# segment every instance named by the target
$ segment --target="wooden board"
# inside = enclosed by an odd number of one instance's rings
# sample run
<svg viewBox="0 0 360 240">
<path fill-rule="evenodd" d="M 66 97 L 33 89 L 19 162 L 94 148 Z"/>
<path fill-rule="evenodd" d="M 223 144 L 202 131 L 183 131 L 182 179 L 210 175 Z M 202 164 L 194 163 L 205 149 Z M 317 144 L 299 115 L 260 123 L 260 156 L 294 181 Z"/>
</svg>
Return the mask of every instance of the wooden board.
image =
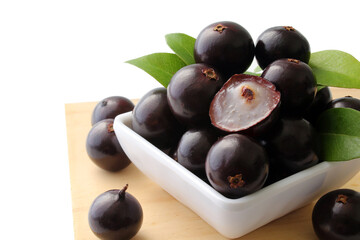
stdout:
<svg viewBox="0 0 360 240">
<path fill-rule="evenodd" d="M 178 240 L 195 239 L 226 239 L 217 232 L 192 211 L 180 203 L 150 180 L 132 165 L 117 173 L 109 173 L 95 166 L 88 157 L 85 148 L 86 137 L 91 127 L 90 120 L 95 103 L 75 103 L 66 105 L 66 117 L 71 187 L 74 228 L 75 240 L 86 240 L 97 239 L 90 230 L 87 218 L 89 208 L 93 200 L 100 194 L 110 189 L 121 188 L 128 182 L 129 186 L 128 191 L 138 199 L 143 207 L 144 219 L 142 227 L 134 239 L 138 240 L 165 239 Z M 311 223 L 311 214 L 314 202 L 264 226 L 242 237 L 242 240 L 278 239 L 307 240 L 316 239 Z M 332 89 L 333 98 L 349 95 L 360 98 L 360 90 L 344 89 Z M 344 186 L 355 190 L 360 191 L 360 172 Z"/>
</svg>

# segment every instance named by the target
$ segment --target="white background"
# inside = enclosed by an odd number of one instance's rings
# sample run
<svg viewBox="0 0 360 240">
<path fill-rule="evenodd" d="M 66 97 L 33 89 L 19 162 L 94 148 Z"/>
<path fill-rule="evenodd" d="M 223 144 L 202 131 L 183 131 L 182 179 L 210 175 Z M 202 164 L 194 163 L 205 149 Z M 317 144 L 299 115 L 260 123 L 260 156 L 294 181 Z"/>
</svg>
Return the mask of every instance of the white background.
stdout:
<svg viewBox="0 0 360 240">
<path fill-rule="evenodd" d="M 154 52 L 170 52 L 163 37 L 168 33 L 181 32 L 196 37 L 202 28 L 214 22 L 224 20 L 234 21 L 246 28 L 255 40 L 261 32 L 272 26 L 289 25 L 296 28 L 306 36 L 310 43 L 313 52 L 328 49 L 336 49 L 348 52 L 360 60 L 359 17 L 357 0 L 349 1 L 223 1 L 184 1 L 97 1 L 89 0 L 36 1 L 0 0 L 0 95 L 1 101 L 0 134 L 1 166 L 0 180 L 1 188 L 0 213 L 1 239 L 73 239 L 73 233 L 64 108 L 64 103 L 95 101 L 113 95 L 121 95 L 130 98 L 138 98 L 151 89 L 161 85 L 143 71 L 123 62 Z"/>
</svg>

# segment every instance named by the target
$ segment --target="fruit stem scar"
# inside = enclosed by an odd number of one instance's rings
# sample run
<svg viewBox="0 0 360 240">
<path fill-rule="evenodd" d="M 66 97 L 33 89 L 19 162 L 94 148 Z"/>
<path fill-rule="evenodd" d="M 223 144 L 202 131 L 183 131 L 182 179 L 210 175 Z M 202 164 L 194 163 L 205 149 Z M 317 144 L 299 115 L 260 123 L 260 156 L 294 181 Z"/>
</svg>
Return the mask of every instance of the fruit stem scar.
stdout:
<svg viewBox="0 0 360 240">
<path fill-rule="evenodd" d="M 126 190 L 127 190 L 128 186 L 128 184 L 126 184 L 122 190 L 121 189 L 119 193 L 118 196 L 119 194 L 119 199 L 124 199 Z"/>
<path fill-rule="evenodd" d="M 228 176 L 227 179 L 229 183 L 231 188 L 235 188 L 242 187 L 245 185 L 245 181 L 242 178 L 242 174 L 238 174 L 234 176 Z"/>
<path fill-rule="evenodd" d="M 295 29 L 291 26 L 284 26 L 285 30 L 290 31 L 295 31 Z"/>
<path fill-rule="evenodd" d="M 207 69 L 202 69 L 202 72 L 208 79 L 213 80 L 217 80 L 219 79 L 217 75 L 214 70 L 215 69 L 209 68 L 205 68 Z"/>
<path fill-rule="evenodd" d="M 113 125 L 113 123 L 109 123 L 107 126 L 107 129 L 108 133 L 114 132 Z"/>
<path fill-rule="evenodd" d="M 215 26 L 213 30 L 218 32 L 221 33 L 228 27 L 226 27 L 221 24 L 217 24 L 219 25 Z"/>
<path fill-rule="evenodd" d="M 242 96 L 247 99 L 245 100 L 249 102 L 252 101 L 254 98 L 255 100 L 255 95 L 253 90 L 252 89 L 245 86 L 244 85 L 241 89 L 241 96 Z"/>
<path fill-rule="evenodd" d="M 288 62 L 290 62 L 298 64 L 300 61 L 296 59 L 288 59 Z"/>
<path fill-rule="evenodd" d="M 107 100 L 106 102 L 105 100 L 101 102 L 101 106 L 103 106 L 103 107 L 107 105 Z"/>
<path fill-rule="evenodd" d="M 348 199 L 348 196 L 341 194 L 339 194 L 336 200 L 337 204 L 338 203 L 346 204 Z"/>
</svg>

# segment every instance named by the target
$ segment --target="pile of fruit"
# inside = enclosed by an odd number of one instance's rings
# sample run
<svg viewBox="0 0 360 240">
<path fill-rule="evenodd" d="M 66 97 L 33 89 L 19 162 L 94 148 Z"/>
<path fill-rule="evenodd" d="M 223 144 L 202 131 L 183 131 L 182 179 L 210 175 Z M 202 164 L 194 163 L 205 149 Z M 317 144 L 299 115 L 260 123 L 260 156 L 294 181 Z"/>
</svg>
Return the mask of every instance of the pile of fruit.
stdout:
<svg viewBox="0 0 360 240">
<path fill-rule="evenodd" d="M 182 67 L 173 74 L 166 88 L 159 88 L 151 91 L 141 98 L 133 112 L 132 127 L 134 131 L 162 150 L 166 152 L 180 164 L 206 181 L 224 196 L 231 198 L 238 198 L 256 191 L 266 185 L 297 172 L 313 166 L 322 160 L 318 154 L 315 125 L 318 117 L 326 109 L 345 106 L 360 109 L 360 100 L 349 97 L 333 100 L 328 86 L 321 86 L 317 94 L 317 81 L 312 69 L 308 64 L 310 59 L 310 45 L 304 36 L 292 27 L 275 27 L 268 29 L 261 34 L 255 45 L 250 35 L 242 26 L 232 22 L 217 22 L 203 29 L 195 41 L 193 49 L 195 62 Z M 243 74 L 253 62 L 254 56 L 263 70 L 261 74 Z M 129 61 L 140 67 L 139 61 Z"/>
<path fill-rule="evenodd" d="M 330 125 L 324 124 L 324 120 L 333 119 L 342 114 L 359 118 L 360 100 L 349 96 L 333 100 L 328 86 L 349 87 L 359 87 L 360 82 L 339 84 L 337 79 L 326 74 L 323 54 L 337 54 L 339 58 L 352 60 L 352 56 L 341 52 L 331 51 L 312 55 L 308 40 L 297 30 L 291 26 L 269 28 L 262 33 L 255 44 L 247 30 L 235 22 L 218 22 L 208 26 L 202 30 L 196 39 L 183 34 L 167 35 L 168 44 L 177 54 L 153 54 L 129 61 L 155 77 L 164 87 L 151 90 L 143 96 L 135 107 L 129 100 L 121 97 L 112 97 L 99 102 L 94 111 L 92 120 L 93 126 L 87 138 L 87 151 L 90 157 L 98 166 L 110 171 L 116 171 L 125 167 L 130 163 L 116 139 L 112 129 L 113 119 L 117 114 L 132 111 L 132 129 L 137 133 L 203 180 L 224 196 L 230 198 L 240 198 L 288 176 L 313 166 L 322 161 L 328 161 L 341 155 L 341 151 L 329 157 L 326 153 L 332 142 L 324 139 L 334 139 L 344 132 L 329 132 Z M 347 210 L 347 203 L 356 204 L 357 218 L 359 214 L 359 193 L 348 194 L 344 191 L 335 195 L 336 203 L 343 206 L 344 214 L 353 217 L 353 213 Z M 359 220 L 353 224 L 344 226 L 340 229 L 332 229 L 339 235 L 348 235 L 360 237 Z M 324 220 L 315 214 L 314 227 L 318 236 L 325 240 L 329 230 L 321 227 Z M 246 72 L 255 58 L 259 66 L 255 72 Z M 350 153 L 346 159 L 339 158 L 335 160 L 348 160 L 359 157 Z"/>
</svg>

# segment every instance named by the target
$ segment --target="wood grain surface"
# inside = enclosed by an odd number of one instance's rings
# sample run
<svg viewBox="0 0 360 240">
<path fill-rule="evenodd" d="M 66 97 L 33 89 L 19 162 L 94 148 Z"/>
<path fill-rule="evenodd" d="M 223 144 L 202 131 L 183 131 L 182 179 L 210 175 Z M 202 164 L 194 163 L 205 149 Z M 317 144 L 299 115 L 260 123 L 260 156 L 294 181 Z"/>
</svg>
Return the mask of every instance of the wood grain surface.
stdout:
<svg viewBox="0 0 360 240">
<path fill-rule="evenodd" d="M 88 158 L 85 147 L 86 138 L 91 126 L 90 120 L 92 111 L 96 103 L 74 103 L 65 105 L 66 122 L 67 126 L 68 148 L 74 228 L 75 240 L 86 240 L 97 239 L 90 230 L 87 217 L 89 208 L 93 200 L 100 194 L 111 189 L 122 188 L 125 184 L 129 184 L 128 192 L 137 198 L 143 207 L 144 217 L 143 224 L 139 232 L 133 239 L 137 240 L 164 239 L 170 240 L 202 239 L 206 240 L 217 239 L 226 239 L 217 232 L 192 211 L 180 203 L 144 175 L 132 164 L 118 173 L 107 172 L 99 168 Z M 315 201 L 305 207 L 301 208 L 254 231 L 240 238 L 244 240 L 277 239 L 308 240 L 316 239 L 311 222 L 311 214 Z M 332 88 L 333 98 L 349 95 L 360 98 L 360 90 L 348 89 L 336 89 Z M 360 191 L 360 172 L 348 182 L 344 187 Z"/>
</svg>

